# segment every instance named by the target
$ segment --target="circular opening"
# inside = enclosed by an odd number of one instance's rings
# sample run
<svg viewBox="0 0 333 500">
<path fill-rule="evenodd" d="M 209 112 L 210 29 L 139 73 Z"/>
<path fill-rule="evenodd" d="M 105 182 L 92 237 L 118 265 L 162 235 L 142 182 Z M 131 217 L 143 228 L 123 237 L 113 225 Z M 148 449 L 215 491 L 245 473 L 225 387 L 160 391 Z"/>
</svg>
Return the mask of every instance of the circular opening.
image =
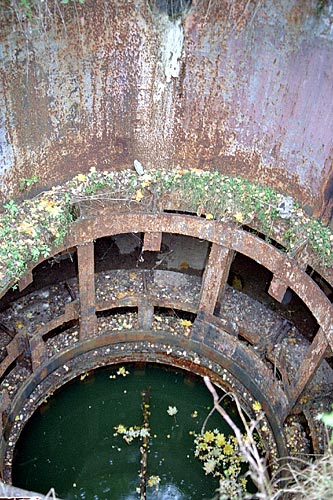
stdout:
<svg viewBox="0 0 333 500">
<path fill-rule="evenodd" d="M 130 500 L 140 497 L 140 488 L 146 488 L 147 499 L 189 499 L 212 498 L 219 483 L 219 474 L 233 465 L 239 466 L 239 457 L 235 440 L 229 427 L 215 411 L 209 418 L 201 435 L 202 427 L 212 405 L 212 397 L 200 377 L 157 364 L 136 364 L 116 365 L 86 374 L 67 384 L 37 410 L 24 428 L 16 446 L 13 467 L 13 485 L 46 494 L 53 486 L 60 498 L 69 499 Z M 235 422 L 241 427 L 236 408 L 230 399 L 225 398 L 223 404 Z M 220 457 L 215 452 L 205 460 L 199 459 L 208 448 L 212 449 L 220 449 Z M 239 478 L 246 471 L 240 470 Z"/>
</svg>

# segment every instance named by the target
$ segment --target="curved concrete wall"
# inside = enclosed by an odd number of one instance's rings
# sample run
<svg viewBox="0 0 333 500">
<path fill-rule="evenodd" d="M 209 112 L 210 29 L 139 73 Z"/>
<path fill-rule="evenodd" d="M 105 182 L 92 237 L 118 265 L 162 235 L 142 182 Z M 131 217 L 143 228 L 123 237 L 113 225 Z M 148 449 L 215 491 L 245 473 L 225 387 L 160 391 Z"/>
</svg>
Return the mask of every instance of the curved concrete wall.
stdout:
<svg viewBox="0 0 333 500">
<path fill-rule="evenodd" d="M 29 20 L 16 9 L 1 6 L 1 101 L 0 136 L 2 197 L 19 196 L 19 180 L 37 175 L 40 183 L 29 194 L 61 182 L 77 173 L 86 171 L 93 165 L 102 170 L 129 167 L 136 158 L 147 168 L 182 166 L 187 167 L 217 169 L 232 175 L 240 175 L 291 194 L 309 207 L 311 213 L 331 218 L 333 181 L 333 155 L 332 134 L 333 112 L 333 8 L 330 2 L 317 14 L 317 0 L 287 0 L 213 1 L 193 0 L 192 7 L 183 20 L 172 22 L 159 12 L 151 10 L 146 0 L 85 0 L 84 5 L 74 4 L 57 7 L 54 13 L 47 11 L 48 3 L 37 3 L 38 14 Z"/>
</svg>

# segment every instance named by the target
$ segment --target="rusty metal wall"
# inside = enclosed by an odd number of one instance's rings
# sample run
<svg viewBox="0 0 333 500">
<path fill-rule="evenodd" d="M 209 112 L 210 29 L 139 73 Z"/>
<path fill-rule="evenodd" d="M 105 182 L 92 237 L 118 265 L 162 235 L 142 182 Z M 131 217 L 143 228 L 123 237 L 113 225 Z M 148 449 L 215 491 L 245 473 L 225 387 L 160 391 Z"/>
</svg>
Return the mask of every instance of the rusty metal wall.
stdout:
<svg viewBox="0 0 333 500">
<path fill-rule="evenodd" d="M 310 213 L 331 219 L 333 182 L 333 151 L 332 138 L 333 104 L 333 4 L 329 1 L 319 13 L 317 0 L 206 0 L 193 0 L 191 8 L 177 29 L 158 10 L 152 11 L 146 0 L 85 0 L 84 4 L 37 3 L 38 14 L 29 19 L 18 10 L 16 0 L 0 2 L 0 82 L 0 169 L 2 198 L 20 195 L 19 180 L 37 175 L 40 183 L 26 197 L 87 170 L 93 165 L 102 170 L 131 167 L 135 158 L 147 168 L 182 166 L 215 169 L 233 175 L 240 175 L 291 194 L 308 207 Z M 168 34 L 171 30 L 178 39 L 174 43 L 181 52 L 181 59 L 171 61 L 178 67 L 168 68 L 173 50 Z"/>
</svg>

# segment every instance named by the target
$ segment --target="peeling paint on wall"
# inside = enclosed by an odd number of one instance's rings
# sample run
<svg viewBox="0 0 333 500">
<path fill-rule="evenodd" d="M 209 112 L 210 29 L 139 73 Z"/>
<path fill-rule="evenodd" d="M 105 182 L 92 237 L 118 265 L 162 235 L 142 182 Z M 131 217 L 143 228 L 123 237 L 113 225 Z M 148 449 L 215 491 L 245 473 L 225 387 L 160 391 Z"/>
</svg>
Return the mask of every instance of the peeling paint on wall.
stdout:
<svg viewBox="0 0 333 500">
<path fill-rule="evenodd" d="M 172 78 L 176 78 L 179 76 L 181 64 L 180 60 L 182 55 L 184 39 L 184 34 L 181 19 L 169 20 L 169 18 L 165 17 L 164 22 L 161 23 L 163 31 L 161 44 L 162 62 L 167 83 L 171 82 Z"/>
</svg>

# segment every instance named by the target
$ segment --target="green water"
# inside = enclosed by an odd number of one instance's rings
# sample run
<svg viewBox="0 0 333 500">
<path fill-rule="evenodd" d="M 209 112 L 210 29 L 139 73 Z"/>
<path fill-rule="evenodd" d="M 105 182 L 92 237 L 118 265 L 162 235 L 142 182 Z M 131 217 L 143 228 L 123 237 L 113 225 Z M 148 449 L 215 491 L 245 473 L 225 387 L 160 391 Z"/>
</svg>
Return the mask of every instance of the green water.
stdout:
<svg viewBox="0 0 333 500">
<path fill-rule="evenodd" d="M 156 365 L 138 366 L 133 364 L 125 366 L 129 373 L 126 377 L 118 376 L 114 379 L 109 377 L 116 374 L 119 366 L 98 370 L 82 381 L 78 379 L 66 385 L 35 413 L 24 429 L 15 450 L 13 469 L 13 485 L 43 493 L 54 487 L 59 497 L 64 499 L 109 500 L 132 500 L 140 498 L 135 489 L 141 484 L 138 475 L 140 468 L 140 440 L 136 439 L 129 445 L 120 436 L 114 436 L 114 427 L 120 424 L 131 426 L 142 424 L 141 393 L 146 387 L 151 386 L 150 409 L 150 451 L 148 457 L 148 476 L 155 475 L 161 478 L 158 492 L 154 487 L 147 487 L 147 499 L 180 500 L 211 499 L 218 485 L 217 480 L 203 472 L 201 461 L 194 457 L 193 437 L 189 431 L 199 432 L 212 404 L 212 399 L 201 378 Z M 216 413 L 210 420 L 207 428 L 213 429 L 217 427 L 227 435 L 230 430 Z M 179 413 L 171 417 L 167 412 L 169 406 L 176 407 Z M 233 413 L 233 408 L 228 408 L 229 413 Z M 199 415 L 194 418 L 194 411 Z"/>
</svg>

